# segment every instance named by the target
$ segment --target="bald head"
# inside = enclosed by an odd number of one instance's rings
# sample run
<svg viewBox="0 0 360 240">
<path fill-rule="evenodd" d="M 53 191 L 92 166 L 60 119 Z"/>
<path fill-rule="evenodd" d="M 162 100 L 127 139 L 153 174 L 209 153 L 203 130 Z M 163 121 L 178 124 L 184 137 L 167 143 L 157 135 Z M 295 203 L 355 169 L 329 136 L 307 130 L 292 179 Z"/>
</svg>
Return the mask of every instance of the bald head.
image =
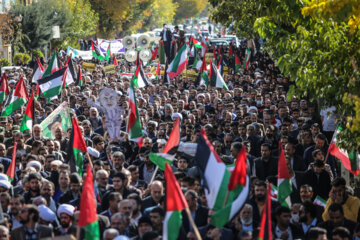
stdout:
<svg viewBox="0 0 360 240">
<path fill-rule="evenodd" d="M 162 182 L 158 181 L 154 181 L 151 185 L 151 195 L 154 200 L 158 203 L 160 201 L 161 197 L 163 194 L 163 186 Z"/>
</svg>

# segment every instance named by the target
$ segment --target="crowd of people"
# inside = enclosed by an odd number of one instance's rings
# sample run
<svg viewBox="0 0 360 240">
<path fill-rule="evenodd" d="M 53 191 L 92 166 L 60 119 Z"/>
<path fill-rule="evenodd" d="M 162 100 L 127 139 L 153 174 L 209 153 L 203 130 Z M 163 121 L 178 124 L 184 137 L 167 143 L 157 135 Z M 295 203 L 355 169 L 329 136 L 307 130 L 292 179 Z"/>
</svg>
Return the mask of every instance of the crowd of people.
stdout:
<svg viewBox="0 0 360 240">
<path fill-rule="evenodd" d="M 133 65 L 121 60 L 114 74 L 105 74 L 101 63 L 94 59 L 96 66 L 92 72 L 82 68 L 83 86 L 70 85 L 63 90 L 61 98 L 49 100 L 40 96 L 35 105 L 35 123 L 31 131 L 20 132 L 19 128 L 24 111 L 24 107 L 9 116 L 0 118 L 0 198 L 2 213 L 0 225 L 0 239 L 39 239 L 45 237 L 69 235 L 76 236 L 83 179 L 78 173 L 70 171 L 68 154 L 71 129 L 64 131 L 59 125 L 55 130 L 54 138 L 47 138 L 42 135 L 43 130 L 39 124 L 61 103 L 60 99 L 69 103 L 72 116 L 76 116 L 90 154 L 85 156 L 85 166 L 92 161 L 98 216 L 101 239 L 136 239 L 147 240 L 161 239 L 165 210 L 165 186 L 163 172 L 159 170 L 149 158 L 150 152 L 159 153 L 163 150 L 174 124 L 174 116 L 180 117 L 181 143 L 196 143 L 201 129 L 205 129 L 207 136 L 220 158 L 227 164 L 234 164 L 241 149 L 245 145 L 247 153 L 248 171 L 251 176 L 251 189 L 247 201 L 234 219 L 221 229 L 213 225 L 210 217 L 212 210 L 208 208 L 203 182 L 194 164 L 193 154 L 178 149 L 172 168 L 187 201 L 194 221 L 204 239 L 224 240 L 233 239 L 246 240 L 257 239 L 261 215 L 267 198 L 266 191 L 268 182 L 277 185 L 278 163 L 280 144 L 284 151 L 292 185 L 291 208 L 281 206 L 274 195 L 271 201 L 272 234 L 274 239 L 344 239 L 360 239 L 360 202 L 347 182 L 340 175 L 338 161 L 328 153 L 329 142 L 335 129 L 334 118 L 330 109 L 323 109 L 317 104 L 296 96 L 288 97 L 289 79 L 282 75 L 269 56 L 253 49 L 250 67 L 234 73 L 234 60 L 228 56 L 229 46 L 221 46 L 220 53 L 227 69 L 224 73 L 224 78 L 229 90 L 200 85 L 200 79 L 187 77 L 184 72 L 169 81 L 153 79 L 148 87 L 136 89 L 137 105 L 143 129 L 142 147 L 130 141 L 126 128 L 126 119 L 129 112 L 128 90 L 132 77 L 122 77 L 120 73 L 130 73 Z M 105 123 L 106 117 L 94 107 L 88 105 L 88 98 L 98 101 L 99 91 L 104 88 L 110 88 L 117 91 L 119 98 L 118 103 L 124 111 L 120 134 L 121 138 L 110 139 Z M 12 89 L 22 74 L 27 82 L 29 93 L 36 90 L 36 84 L 31 84 L 32 70 L 24 68 L 5 71 Z M 179 239 L 195 239 L 194 230 L 185 212 Z M 11 183 L 6 173 L 12 158 L 14 142 L 17 142 L 15 178 Z M 244 62 L 246 46 L 233 47 L 236 53 Z M 169 53 L 169 39 L 175 36 L 164 30 L 163 36 Z M 318 196 L 327 201 L 324 206 L 313 203 Z M 76 64 L 81 65 L 82 60 L 78 59 Z M 61 61 L 65 62 L 67 57 L 63 56 Z M 151 67 L 144 67 L 146 73 Z M 212 45 L 208 51 L 212 52 Z"/>
</svg>

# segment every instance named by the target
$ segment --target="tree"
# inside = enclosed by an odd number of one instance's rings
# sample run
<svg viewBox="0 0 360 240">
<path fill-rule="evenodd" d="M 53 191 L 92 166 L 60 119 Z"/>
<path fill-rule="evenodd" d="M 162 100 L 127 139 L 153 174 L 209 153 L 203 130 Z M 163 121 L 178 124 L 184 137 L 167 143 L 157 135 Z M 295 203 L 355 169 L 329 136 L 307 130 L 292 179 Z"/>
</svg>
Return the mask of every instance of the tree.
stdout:
<svg viewBox="0 0 360 240">
<path fill-rule="evenodd" d="M 64 39 L 69 33 L 69 28 L 71 21 L 71 17 L 70 12 L 66 9 L 66 5 L 62 4 L 55 0 L 44 0 L 25 6 L 19 3 L 13 5 L 10 10 L 9 14 L 16 16 L 23 16 L 21 23 L 21 29 L 22 33 L 26 35 L 31 41 L 27 42 L 22 41 L 27 51 L 34 49 L 38 49 L 46 46 L 49 42 L 53 34 L 52 27 L 57 25 L 60 26 L 61 32 L 61 39 Z"/>
<path fill-rule="evenodd" d="M 303 97 L 307 97 L 313 102 L 321 101 L 321 107 L 336 106 L 337 122 L 344 129 L 338 137 L 339 145 L 348 150 L 358 150 L 358 144 L 360 140 L 360 86 L 358 66 L 360 55 L 358 48 L 360 41 L 360 34 L 357 28 L 358 24 L 359 3 L 353 8 L 345 5 L 349 2 L 360 2 L 355 0 L 342 1 L 338 0 L 295 1 L 291 0 L 278 1 L 264 0 L 242 0 L 238 1 L 232 0 L 209 0 L 214 7 L 213 18 L 226 24 L 234 20 L 239 34 L 244 29 L 250 29 L 247 36 L 261 36 L 266 40 L 263 46 L 264 50 L 276 61 L 281 71 L 288 76 L 295 85 L 290 90 L 289 98 L 295 94 Z M 248 15 L 242 7 L 250 8 Z"/>
<path fill-rule="evenodd" d="M 179 5 L 171 0 L 154 0 L 154 1 L 149 9 L 150 11 L 149 17 L 146 18 L 143 25 L 142 30 L 146 31 L 150 29 L 151 28 L 157 28 L 161 27 L 163 23 L 172 23 L 177 9 Z"/>
<path fill-rule="evenodd" d="M 174 17 L 174 22 L 177 23 L 182 23 L 186 17 L 188 18 L 197 17 L 205 8 L 207 4 L 207 0 L 175 0 L 175 4 L 176 2 L 178 6 L 176 13 Z"/>
<path fill-rule="evenodd" d="M 81 39 L 87 37 L 96 33 L 98 23 L 99 19 L 98 15 L 91 7 L 89 0 L 67 0 L 66 2 L 67 8 L 70 12 L 71 16 L 71 22 L 69 28 L 68 34 L 62 42 L 65 46 L 69 45 L 74 47 L 78 44 L 77 39 Z"/>
</svg>

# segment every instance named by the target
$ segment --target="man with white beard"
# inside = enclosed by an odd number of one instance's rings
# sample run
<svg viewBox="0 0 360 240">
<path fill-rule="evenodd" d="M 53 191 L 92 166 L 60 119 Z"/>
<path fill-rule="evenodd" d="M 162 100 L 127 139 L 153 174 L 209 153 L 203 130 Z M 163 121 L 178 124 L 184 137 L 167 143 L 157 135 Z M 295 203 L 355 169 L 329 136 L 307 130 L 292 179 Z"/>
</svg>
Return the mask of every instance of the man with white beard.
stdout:
<svg viewBox="0 0 360 240">
<path fill-rule="evenodd" d="M 256 229 L 258 224 L 253 222 L 253 209 L 251 205 L 249 204 L 245 204 L 242 209 L 240 213 L 240 219 L 242 226 L 242 230 L 245 231 L 251 231 L 251 232 Z"/>
</svg>

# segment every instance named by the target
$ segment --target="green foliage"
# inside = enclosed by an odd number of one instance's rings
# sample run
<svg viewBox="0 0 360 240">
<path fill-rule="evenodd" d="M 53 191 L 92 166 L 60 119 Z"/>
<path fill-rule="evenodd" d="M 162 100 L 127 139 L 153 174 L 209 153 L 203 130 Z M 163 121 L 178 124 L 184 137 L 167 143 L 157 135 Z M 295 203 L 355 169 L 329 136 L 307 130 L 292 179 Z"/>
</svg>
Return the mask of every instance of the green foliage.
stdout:
<svg viewBox="0 0 360 240">
<path fill-rule="evenodd" d="M 360 138 L 360 97 L 360 82 L 358 64 L 360 60 L 360 35 L 359 31 L 352 32 L 353 28 L 349 25 L 347 20 L 343 21 L 335 21 L 330 18 L 319 18 L 315 16 L 302 16 L 302 10 L 309 1 L 291 0 L 278 1 L 266 0 L 209 0 L 213 6 L 213 19 L 225 24 L 234 21 L 238 35 L 250 37 L 260 36 L 265 39 L 263 49 L 276 61 L 279 69 L 297 85 L 291 89 L 290 93 L 303 97 L 308 97 L 312 102 L 322 101 L 321 107 L 336 106 L 337 122 L 344 129 L 339 136 L 340 145 L 348 150 L 358 149 Z M 244 8 L 249 10 L 247 15 Z"/>
<path fill-rule="evenodd" d="M 37 58 L 41 59 L 40 58 L 44 57 L 44 54 L 39 50 L 33 50 L 32 49 L 31 54 L 33 57 Z"/>
<path fill-rule="evenodd" d="M 71 21 L 71 16 L 65 5 L 55 0 L 43 0 L 32 4 L 25 6 L 20 3 L 14 4 L 11 9 L 10 13 L 16 16 L 22 15 L 23 17 L 21 24 L 22 33 L 28 37 L 30 41 L 27 42 L 21 41 L 24 45 L 27 51 L 34 49 L 42 48 L 48 44 L 53 34 L 52 29 L 53 26 L 59 26 L 61 30 L 61 39 L 64 39 L 69 33 L 69 28 Z"/>
<path fill-rule="evenodd" d="M 18 61 L 20 59 L 22 63 L 27 64 L 29 61 L 30 63 L 31 58 L 29 54 L 23 53 L 17 53 L 16 55 L 15 53 L 13 60 L 13 61 L 15 65 Z"/>
<path fill-rule="evenodd" d="M 172 1 L 174 0 L 154 0 L 150 8 L 149 9 L 150 11 L 149 16 L 145 18 L 142 28 L 145 31 L 150 30 L 150 28 L 157 28 L 161 27 L 162 23 L 172 23 L 177 9 L 178 8 L 178 4 L 174 2 Z"/>
<path fill-rule="evenodd" d="M 0 61 L 1 67 L 11 66 L 11 62 L 5 58 L 0 58 Z"/>
<path fill-rule="evenodd" d="M 89 0 L 66 0 L 67 8 L 71 15 L 71 21 L 68 33 L 63 42 L 65 45 L 69 45 L 73 46 L 77 43 L 77 39 L 87 37 L 96 33 L 97 26 L 99 19 L 98 15 L 91 7 Z"/>
<path fill-rule="evenodd" d="M 192 18 L 195 18 L 199 16 L 201 12 L 206 8 L 207 2 L 206 0 L 174 0 L 174 1 L 178 6 L 176 13 L 174 17 L 174 22 L 177 23 L 182 23 L 185 19 L 186 15 L 188 19 Z"/>
</svg>

